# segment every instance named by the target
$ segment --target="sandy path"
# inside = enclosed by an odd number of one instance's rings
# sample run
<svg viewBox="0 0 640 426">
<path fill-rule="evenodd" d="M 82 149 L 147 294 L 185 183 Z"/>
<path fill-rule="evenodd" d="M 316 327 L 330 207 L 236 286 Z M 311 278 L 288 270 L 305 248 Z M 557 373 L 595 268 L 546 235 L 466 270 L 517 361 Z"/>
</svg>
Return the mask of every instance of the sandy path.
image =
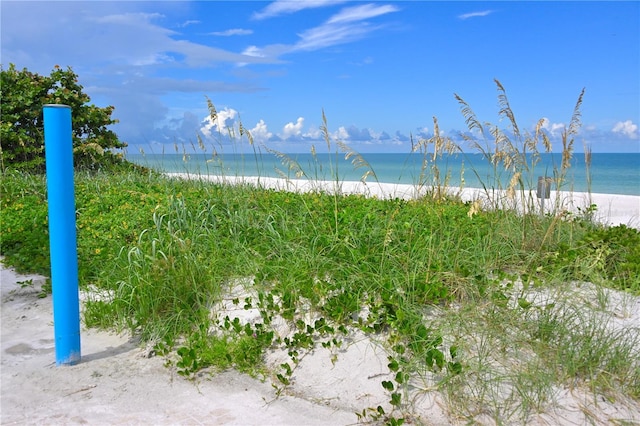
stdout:
<svg viewBox="0 0 640 426">
<path fill-rule="evenodd" d="M 1 425 L 22 424 L 153 424 L 304 425 L 343 425 L 355 423 L 357 418 L 353 411 L 341 411 L 300 398 L 284 396 L 274 400 L 274 390 L 269 382 L 263 382 L 233 371 L 225 372 L 212 378 L 203 378 L 194 383 L 174 374 L 170 369 L 165 368 L 161 357 L 145 358 L 145 352 L 136 342 L 125 337 L 92 330 L 81 330 L 82 360 L 78 365 L 55 367 L 51 296 L 39 299 L 37 290 L 44 279 L 38 275 L 19 276 L 11 270 L 2 268 L 1 273 L 2 304 L 1 321 L 1 391 Z M 34 287 L 21 289 L 17 282 L 34 279 Z"/>
</svg>

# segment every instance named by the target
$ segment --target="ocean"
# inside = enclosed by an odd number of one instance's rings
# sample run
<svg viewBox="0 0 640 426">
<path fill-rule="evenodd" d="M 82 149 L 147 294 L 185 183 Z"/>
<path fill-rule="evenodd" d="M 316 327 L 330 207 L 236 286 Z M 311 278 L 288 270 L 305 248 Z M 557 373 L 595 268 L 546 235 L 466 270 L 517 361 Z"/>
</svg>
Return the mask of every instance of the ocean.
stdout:
<svg viewBox="0 0 640 426">
<path fill-rule="evenodd" d="M 430 184 L 434 182 L 433 164 L 429 163 L 421 177 L 423 158 L 422 154 L 376 153 L 360 154 L 368 164 L 358 168 L 354 167 L 353 158 L 345 159 L 345 154 L 287 154 L 284 159 L 269 153 L 252 154 L 224 154 L 214 157 L 210 154 L 127 154 L 126 158 L 132 162 L 164 172 L 237 176 L 284 177 L 296 179 L 296 173 L 301 170 L 307 179 L 318 180 L 359 181 L 367 171 L 373 172 L 366 177 L 367 182 L 414 184 L 422 183 Z M 640 196 L 640 153 L 592 153 L 590 168 L 586 167 L 584 154 L 575 152 L 565 178 L 560 187 L 552 186 L 552 190 L 632 195 Z M 435 162 L 440 174 L 440 182 L 449 186 L 473 188 L 505 188 L 512 174 L 499 167 L 495 170 L 488 160 L 480 154 L 455 154 L 441 157 Z M 560 170 L 561 154 L 541 154 L 540 161 L 522 176 L 526 186 L 535 190 L 539 176 L 554 177 L 554 170 Z"/>
</svg>

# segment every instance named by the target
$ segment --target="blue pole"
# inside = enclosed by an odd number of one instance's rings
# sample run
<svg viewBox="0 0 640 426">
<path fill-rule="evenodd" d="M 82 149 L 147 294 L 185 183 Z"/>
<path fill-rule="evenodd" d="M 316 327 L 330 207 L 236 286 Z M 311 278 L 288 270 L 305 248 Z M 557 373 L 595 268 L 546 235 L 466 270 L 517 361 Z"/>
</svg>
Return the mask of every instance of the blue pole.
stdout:
<svg viewBox="0 0 640 426">
<path fill-rule="evenodd" d="M 73 365 L 80 361 L 81 355 L 77 248 L 75 214 L 71 107 L 65 105 L 49 104 L 43 107 L 46 169 L 47 178 L 50 251 L 56 365 Z"/>
</svg>

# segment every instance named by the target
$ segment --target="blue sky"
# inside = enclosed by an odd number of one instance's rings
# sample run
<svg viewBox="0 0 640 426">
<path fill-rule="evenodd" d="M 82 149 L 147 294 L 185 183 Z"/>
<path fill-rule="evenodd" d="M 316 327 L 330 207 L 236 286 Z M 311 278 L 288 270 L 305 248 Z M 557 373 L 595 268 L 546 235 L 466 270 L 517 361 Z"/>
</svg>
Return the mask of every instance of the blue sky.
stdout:
<svg viewBox="0 0 640 426">
<path fill-rule="evenodd" d="M 568 124 L 581 89 L 586 88 L 582 112 L 582 129 L 575 142 L 578 151 L 587 143 L 594 152 L 640 152 L 640 2 L 506 2 L 356 1 L 322 0 L 259 2 L 243 1 L 107 1 L 1 1 L 1 62 L 47 75 L 55 65 L 72 67 L 96 106 L 115 105 L 114 117 L 121 121 L 112 128 L 130 147 L 128 152 L 173 150 L 174 144 L 190 146 L 199 133 L 207 145 L 228 143 L 221 135 L 242 123 L 256 141 L 283 152 L 309 152 L 312 144 L 320 151 L 324 145 L 319 133 L 324 109 L 330 134 L 361 152 L 410 152 L 410 134 L 416 139 L 433 135 L 433 116 L 437 117 L 441 132 L 455 139 L 466 127 L 454 92 L 469 103 L 480 120 L 507 126 L 506 121 L 499 121 L 495 77 L 503 84 L 521 129 L 531 130 L 541 117 L 557 151 L 560 129 Z M 218 123 L 209 122 L 205 95 L 211 99 L 219 113 Z"/>
</svg>

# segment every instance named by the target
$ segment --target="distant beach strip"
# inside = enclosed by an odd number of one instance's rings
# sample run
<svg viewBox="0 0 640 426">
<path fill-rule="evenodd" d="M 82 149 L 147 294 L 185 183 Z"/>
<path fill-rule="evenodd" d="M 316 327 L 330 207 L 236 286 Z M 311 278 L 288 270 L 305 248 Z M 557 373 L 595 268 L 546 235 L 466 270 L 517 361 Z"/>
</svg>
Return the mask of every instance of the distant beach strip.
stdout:
<svg viewBox="0 0 640 426">
<path fill-rule="evenodd" d="M 293 180 L 301 175 L 308 180 L 325 181 L 359 181 L 368 170 L 367 183 L 408 184 L 413 185 L 429 182 L 432 164 L 423 169 L 423 155 L 418 153 L 406 154 L 393 153 L 389 154 L 360 154 L 369 166 L 355 168 L 350 159 L 345 159 L 345 154 L 286 154 L 285 161 L 270 153 L 244 154 L 226 154 L 214 156 L 202 153 L 190 154 L 127 154 L 126 158 L 134 163 L 150 167 L 162 172 L 233 177 L 277 177 Z M 586 166 L 584 154 L 575 152 L 562 187 L 551 189 L 569 192 L 584 192 L 640 196 L 640 154 L 632 153 L 592 154 L 590 166 Z M 499 167 L 494 170 L 487 159 L 480 154 L 457 154 L 441 156 L 436 163 L 440 173 L 440 181 L 450 187 L 477 188 L 490 187 L 498 181 L 505 188 L 511 176 Z M 523 176 L 526 184 L 534 188 L 539 176 L 553 177 L 553 171 L 559 169 L 562 159 L 560 154 L 541 154 L 539 162 Z"/>
</svg>

